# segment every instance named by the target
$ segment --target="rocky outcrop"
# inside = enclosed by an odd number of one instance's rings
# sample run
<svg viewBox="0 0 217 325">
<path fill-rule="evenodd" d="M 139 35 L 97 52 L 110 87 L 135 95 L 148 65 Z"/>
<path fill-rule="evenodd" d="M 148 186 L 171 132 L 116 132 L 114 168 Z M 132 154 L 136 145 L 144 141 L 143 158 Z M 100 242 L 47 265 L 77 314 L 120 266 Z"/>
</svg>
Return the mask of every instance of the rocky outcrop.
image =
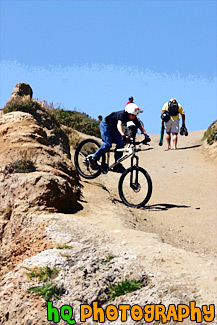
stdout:
<svg viewBox="0 0 217 325">
<path fill-rule="evenodd" d="M 63 141 L 59 138 L 59 146 L 54 147 L 52 135 L 48 136 L 45 128 L 41 127 L 37 120 L 31 114 L 22 112 L 12 112 L 4 115 L 0 120 L 0 155 L 1 180 L 0 185 L 1 209 L 3 209 L 10 203 L 13 210 L 26 211 L 29 207 L 50 208 L 62 212 L 72 212 L 77 202 L 76 190 L 77 186 L 77 179 L 76 172 L 69 157 L 70 153 L 64 150 Z M 34 172 L 23 172 L 22 167 L 27 162 L 31 163 Z M 16 166 L 17 162 L 21 163 L 19 167 Z M 19 169 L 14 171 L 15 166 Z"/>
<path fill-rule="evenodd" d="M 32 89 L 29 84 L 25 83 L 18 83 L 14 88 L 10 98 L 8 102 L 19 99 L 20 97 L 24 98 L 24 97 L 28 99 L 32 99 L 33 93 Z"/>
<path fill-rule="evenodd" d="M 70 149 L 69 142 L 68 138 L 61 128 L 59 124 L 53 116 L 52 114 L 45 110 L 42 103 L 35 101 L 29 99 L 25 97 L 20 97 L 16 99 L 10 100 L 5 106 L 3 110 L 6 113 L 14 112 L 15 111 L 27 113 L 31 115 L 35 121 L 36 127 L 37 129 L 36 133 L 39 132 L 44 139 L 37 140 L 43 142 L 41 143 L 48 145 L 52 147 L 57 151 L 66 156 L 70 159 L 71 158 L 70 153 Z M 20 123 L 24 123 L 25 125 L 24 119 L 21 115 L 17 115 L 15 119 L 20 119 Z M 10 123 L 11 115 L 6 115 L 4 124 L 8 122 Z M 34 137 L 34 135 L 31 136 Z"/>
<path fill-rule="evenodd" d="M 27 291 L 31 286 L 42 285 L 37 279 L 28 277 L 29 271 L 34 269 L 35 265 L 39 265 L 45 268 L 48 264 L 51 269 L 58 268 L 59 274 L 54 280 L 57 286 L 63 288 L 63 291 L 59 301 L 55 299 L 54 305 L 60 308 L 64 303 L 73 306 L 73 310 L 77 324 L 80 324 L 79 319 L 80 304 L 87 304 L 91 305 L 95 301 L 105 309 L 109 303 L 109 290 L 112 285 L 119 283 L 123 280 L 123 274 L 127 279 L 136 281 L 142 285 L 138 286 L 141 290 L 128 295 L 128 299 L 137 299 L 141 296 L 140 300 L 142 305 L 142 299 L 149 297 L 152 292 L 149 278 L 140 264 L 135 265 L 135 261 L 129 255 L 119 251 L 119 256 L 111 256 L 110 261 L 108 258 L 110 252 L 106 242 L 108 238 L 101 239 L 92 233 L 92 238 L 87 238 L 81 229 L 80 235 L 76 234 L 76 240 L 72 242 L 68 249 L 52 249 L 44 251 L 37 255 L 25 260 L 20 266 L 15 268 L 13 273 L 7 274 L 3 281 L 0 296 L 1 301 L 0 314 L 0 319 L 7 320 L 12 324 L 14 319 L 23 320 L 23 324 L 47 324 L 46 305 L 41 299 L 27 293 Z M 120 297 L 111 302 L 117 305 L 124 302 L 123 297 Z M 89 325 L 94 323 L 87 319 L 85 323 Z M 19 289 L 13 292 L 14 287 Z M 66 323 L 60 320 L 60 324 Z M 129 320 L 126 324 L 132 324 Z M 144 287 L 145 293 L 141 292 Z M 20 307 L 22 301 L 22 309 Z"/>
<path fill-rule="evenodd" d="M 24 97 L 6 104 L 5 108 L 10 111 L 11 106 L 14 111 L 4 114 L 0 117 L 0 236 L 2 261 L 1 266 L 9 268 L 16 264 L 17 258 L 23 254 L 30 256 L 36 252 L 39 252 L 45 248 L 44 244 L 48 243 L 43 234 L 43 229 L 46 225 L 38 225 L 38 232 L 33 231 L 35 239 L 39 233 L 41 234 L 37 240 L 41 243 L 33 251 L 27 240 L 31 237 L 33 221 L 31 215 L 32 212 L 49 212 L 53 211 L 65 213 L 72 213 L 78 208 L 79 186 L 77 173 L 71 161 L 69 142 L 67 137 L 61 129 L 53 116 L 46 111 L 40 103 Z M 17 240 L 20 244 L 17 248 Z"/>
</svg>

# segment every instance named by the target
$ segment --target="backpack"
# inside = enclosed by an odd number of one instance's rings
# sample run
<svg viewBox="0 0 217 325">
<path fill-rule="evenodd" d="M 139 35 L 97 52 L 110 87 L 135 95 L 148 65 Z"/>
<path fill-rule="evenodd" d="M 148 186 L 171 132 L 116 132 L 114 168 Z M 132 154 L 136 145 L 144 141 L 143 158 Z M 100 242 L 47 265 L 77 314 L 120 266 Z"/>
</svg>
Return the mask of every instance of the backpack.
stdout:
<svg viewBox="0 0 217 325">
<path fill-rule="evenodd" d="M 168 102 L 168 111 L 171 116 L 176 116 L 179 112 L 179 107 L 177 102 Z"/>
</svg>

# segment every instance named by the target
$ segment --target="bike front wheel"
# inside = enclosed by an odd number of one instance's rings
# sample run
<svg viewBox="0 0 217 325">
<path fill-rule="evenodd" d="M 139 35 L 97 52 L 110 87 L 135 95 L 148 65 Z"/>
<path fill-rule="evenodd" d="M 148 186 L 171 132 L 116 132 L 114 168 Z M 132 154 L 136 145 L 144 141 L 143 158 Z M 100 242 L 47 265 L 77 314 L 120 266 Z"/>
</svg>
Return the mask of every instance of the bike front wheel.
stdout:
<svg viewBox="0 0 217 325">
<path fill-rule="evenodd" d="M 136 208 L 139 208 L 145 205 L 149 200 L 151 196 L 152 192 L 152 182 L 150 177 L 147 171 L 144 169 L 138 166 L 133 166 L 129 168 L 121 175 L 119 182 L 118 189 L 119 187 L 119 194 L 122 201 L 125 205 Z"/>
<path fill-rule="evenodd" d="M 89 160 L 93 155 L 100 147 L 100 143 L 96 140 L 91 138 L 90 138 L 83 140 L 78 146 L 75 151 L 74 160 L 75 166 L 79 174 L 83 177 L 87 179 L 91 179 L 95 178 L 100 175 L 101 171 L 101 167 L 105 162 L 105 155 L 102 156 L 98 162 L 98 166 L 99 168 L 98 170 L 94 170 L 91 168 Z"/>
</svg>

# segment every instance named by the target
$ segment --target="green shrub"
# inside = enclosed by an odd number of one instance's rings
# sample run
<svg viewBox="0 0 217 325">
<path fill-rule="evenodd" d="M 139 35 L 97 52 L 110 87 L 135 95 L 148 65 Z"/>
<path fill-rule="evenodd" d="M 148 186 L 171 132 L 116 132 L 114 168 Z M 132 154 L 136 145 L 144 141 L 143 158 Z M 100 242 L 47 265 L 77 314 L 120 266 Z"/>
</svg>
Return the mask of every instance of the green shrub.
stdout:
<svg viewBox="0 0 217 325">
<path fill-rule="evenodd" d="M 15 161 L 12 161 L 5 166 L 4 170 L 4 174 L 17 173 L 27 173 L 34 172 L 36 169 L 35 163 L 36 159 L 35 155 L 33 151 L 24 149 L 25 150 L 17 150 L 15 154 L 16 154 L 17 158 Z"/>
<path fill-rule="evenodd" d="M 64 110 L 60 108 L 55 108 L 52 102 L 49 104 L 45 101 L 42 102 L 40 101 L 27 98 L 17 98 L 8 102 L 3 109 L 3 113 L 8 113 L 14 111 L 20 111 L 27 112 L 31 114 L 36 118 L 36 110 L 39 109 L 47 112 L 52 118 L 53 122 L 57 125 L 57 130 L 62 125 L 69 127 L 86 134 L 95 136 L 100 137 L 99 121 L 96 120 L 90 117 L 88 114 L 74 110 Z M 58 130 L 53 131 L 53 135 L 58 135 Z"/>
<path fill-rule="evenodd" d="M 60 126 L 53 113 L 45 108 L 43 103 L 37 100 L 35 100 L 28 98 L 22 97 L 20 98 L 15 98 L 11 100 L 4 106 L 3 111 L 4 114 L 14 111 L 19 111 L 28 113 L 32 115 L 39 123 L 40 124 L 50 125 L 52 124 L 58 128 L 60 127 Z M 48 119 L 44 119 L 43 122 L 39 113 L 38 115 L 38 111 L 41 111 L 48 115 L 49 115 L 49 122 Z"/>
<path fill-rule="evenodd" d="M 115 258 L 115 256 L 113 255 L 109 255 L 107 256 L 106 257 L 106 258 L 102 260 L 102 264 L 106 264 L 110 262 L 111 260 Z"/>
<path fill-rule="evenodd" d="M 116 297 L 124 295 L 130 292 L 132 292 L 138 289 L 142 286 L 142 282 L 138 282 L 135 280 L 131 280 L 125 279 L 125 280 L 110 287 L 108 293 L 109 299 L 112 300 Z"/>
<path fill-rule="evenodd" d="M 27 291 L 28 293 L 32 292 L 36 294 L 37 295 L 41 296 L 47 301 L 49 301 L 54 298 L 59 299 L 62 294 L 64 294 L 65 290 L 62 286 L 58 287 L 57 285 L 52 282 L 49 281 L 54 278 L 58 275 L 59 271 L 55 268 L 53 269 L 47 266 L 43 267 L 38 267 L 30 268 L 24 267 L 29 273 L 27 274 L 30 279 L 37 278 L 44 284 L 36 286 L 30 287 Z"/>
<path fill-rule="evenodd" d="M 29 270 L 28 277 L 32 279 L 33 278 L 37 278 L 41 281 L 43 281 L 43 282 L 54 278 L 58 275 L 59 271 L 55 268 L 53 269 L 47 266 L 43 267 L 35 267 L 31 269 L 32 268 L 25 268 L 28 272 Z"/>
<path fill-rule="evenodd" d="M 47 301 L 45 302 L 53 300 L 53 298 L 55 298 L 59 300 L 62 294 L 63 295 L 65 293 L 65 289 L 63 287 L 59 287 L 55 284 L 53 283 L 48 282 L 44 283 L 42 284 L 44 285 L 31 287 L 27 290 L 28 293 L 32 292 L 36 294 L 37 295 L 41 296 Z"/>
<path fill-rule="evenodd" d="M 55 248 L 60 249 L 71 249 L 72 247 L 73 246 L 63 245 L 59 245 Z"/>
<path fill-rule="evenodd" d="M 27 173 L 34 172 L 36 169 L 35 165 L 33 161 L 29 159 L 19 159 L 5 166 L 5 173 Z"/>
<path fill-rule="evenodd" d="M 217 120 L 213 122 L 209 127 L 205 133 L 204 132 L 203 140 L 207 140 L 207 142 L 210 146 L 211 145 L 216 141 L 217 141 Z"/>
<path fill-rule="evenodd" d="M 10 101 L 4 106 L 3 111 L 4 114 L 14 111 L 24 111 L 26 112 L 32 110 L 34 105 L 34 101 L 33 100 L 28 98 L 29 99 L 23 98 L 15 98 Z"/>
<path fill-rule="evenodd" d="M 217 130 L 215 131 L 213 131 L 212 134 L 211 134 L 209 139 L 207 139 L 208 144 L 213 144 L 216 140 L 217 142 Z"/>
<path fill-rule="evenodd" d="M 100 134 L 99 121 L 96 120 L 90 117 L 88 114 L 76 111 L 77 110 L 64 110 L 59 108 L 55 109 L 53 105 L 54 104 L 48 104 L 44 102 L 45 107 L 48 112 L 53 115 L 60 125 L 63 125 L 74 129 L 80 132 L 98 137 L 100 137 Z"/>
</svg>

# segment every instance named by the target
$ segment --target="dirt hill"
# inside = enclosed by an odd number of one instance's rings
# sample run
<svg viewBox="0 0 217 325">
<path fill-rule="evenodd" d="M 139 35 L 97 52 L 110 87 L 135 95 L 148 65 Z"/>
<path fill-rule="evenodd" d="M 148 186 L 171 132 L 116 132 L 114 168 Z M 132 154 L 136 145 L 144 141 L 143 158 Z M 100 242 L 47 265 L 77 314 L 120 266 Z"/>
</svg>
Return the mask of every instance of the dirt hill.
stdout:
<svg viewBox="0 0 217 325">
<path fill-rule="evenodd" d="M 52 243 L 51 248 L 25 260 L 4 276 L 1 285 L 0 324 L 48 324 L 46 305 L 41 298 L 26 292 L 28 288 L 39 283 L 39 280 L 27 277 L 27 268 L 46 266 L 59 268 L 59 274 L 54 280 L 57 285 L 62 284 L 65 290 L 60 300 L 53 299 L 55 307 L 60 308 L 64 303 L 74 307 L 76 324 L 80 324 L 80 304 L 91 304 L 97 300 L 104 309 L 109 304 L 107 300 L 108 286 L 126 279 L 136 279 L 144 285 L 138 290 L 114 299 L 111 303 L 115 305 L 124 304 L 144 306 L 150 304 L 163 304 L 166 308 L 171 304 L 184 304 L 189 306 L 190 301 L 195 301 L 197 306 L 217 304 L 217 224 L 216 213 L 217 209 L 216 194 L 217 183 L 216 160 L 202 142 L 203 131 L 189 132 L 189 137 L 179 137 L 178 150 L 166 150 L 166 144 L 162 147 L 158 146 L 159 135 L 153 135 L 150 147 L 140 153 L 140 165 L 149 171 L 153 184 L 152 196 L 146 207 L 138 210 L 124 206 L 118 196 L 118 182 L 120 174 L 110 172 L 91 181 L 82 180 L 83 194 L 80 210 L 73 214 L 51 213 L 29 214 L 34 221 L 32 231 L 37 233 L 36 227 L 41 221 L 46 223 L 45 233 Z M 189 317 L 179 322 L 185 324 L 192 324 Z M 95 324 L 90 316 L 84 324 Z M 68 245 L 62 250 L 56 249 L 57 245 Z M 129 316 L 126 324 L 136 323 Z M 122 324 L 119 318 L 112 324 Z M 170 324 L 178 323 L 175 318 Z M 146 324 L 142 319 L 138 324 Z M 158 324 L 157 320 L 151 324 Z M 62 320 L 60 324 L 67 323 Z M 201 323 L 206 323 L 204 318 Z M 111 324 L 107 319 L 106 324 Z"/>
</svg>

